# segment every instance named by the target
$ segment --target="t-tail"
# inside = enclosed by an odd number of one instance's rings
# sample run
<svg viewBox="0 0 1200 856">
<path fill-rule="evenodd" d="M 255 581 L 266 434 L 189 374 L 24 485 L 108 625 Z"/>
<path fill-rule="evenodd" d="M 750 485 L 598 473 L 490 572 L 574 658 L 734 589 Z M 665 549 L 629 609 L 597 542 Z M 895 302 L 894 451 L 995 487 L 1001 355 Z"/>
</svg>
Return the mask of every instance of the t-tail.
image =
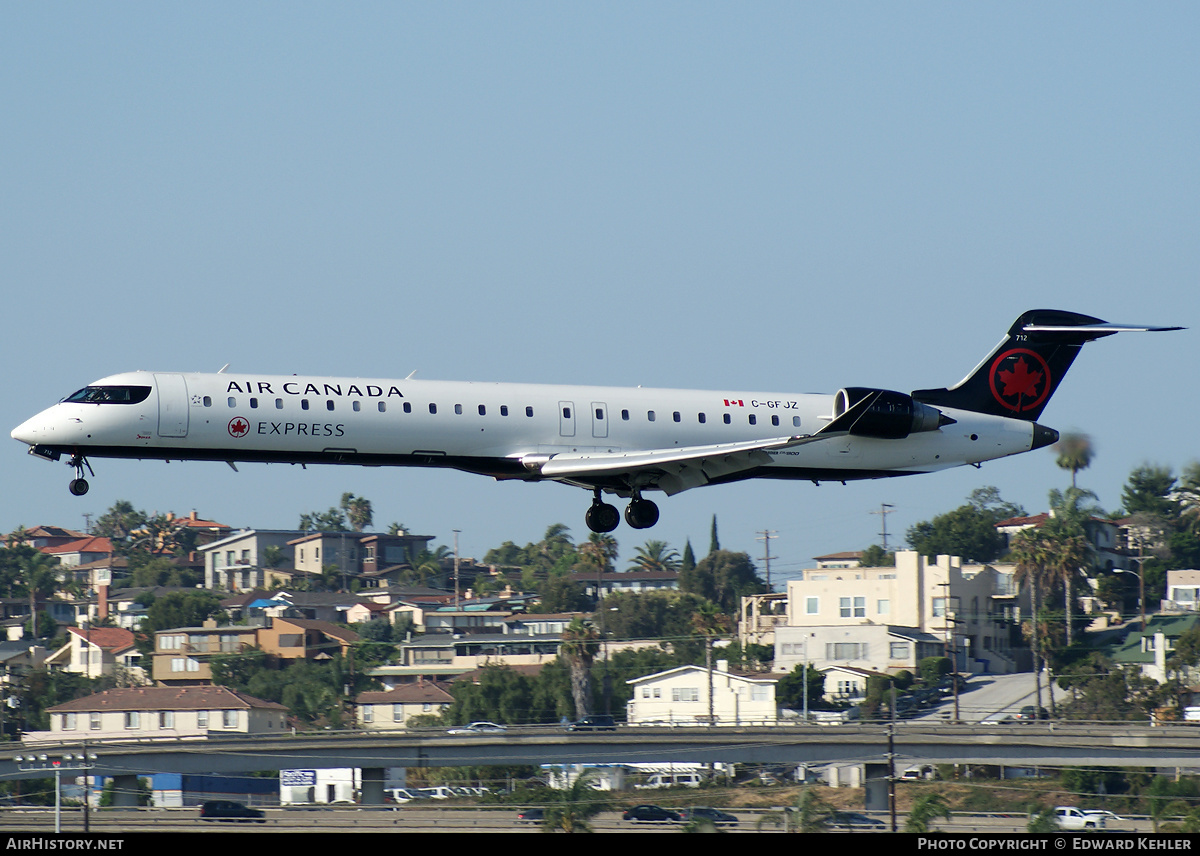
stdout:
<svg viewBox="0 0 1200 856">
<path fill-rule="evenodd" d="M 1111 324 L 1087 315 L 1059 310 L 1032 310 L 1024 313 L 1014 322 L 1005 338 L 966 378 L 951 388 L 916 390 L 911 395 L 916 401 L 936 407 L 946 407 L 1030 421 L 1037 420 L 1084 344 L 1119 332 L 1179 330 L 1184 328 L 1141 325 Z"/>
</svg>

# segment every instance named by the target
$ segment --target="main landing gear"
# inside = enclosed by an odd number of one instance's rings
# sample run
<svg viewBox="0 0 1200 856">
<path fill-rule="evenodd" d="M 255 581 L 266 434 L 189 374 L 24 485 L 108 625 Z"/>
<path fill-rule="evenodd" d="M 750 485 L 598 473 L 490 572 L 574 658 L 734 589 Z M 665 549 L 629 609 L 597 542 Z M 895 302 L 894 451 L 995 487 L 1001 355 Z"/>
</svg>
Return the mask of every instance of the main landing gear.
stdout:
<svg viewBox="0 0 1200 856">
<path fill-rule="evenodd" d="M 602 502 L 601 491 L 597 488 L 594 492 L 593 503 L 586 513 L 585 521 L 590 530 L 597 533 L 607 533 L 616 529 L 620 521 L 620 514 L 615 506 Z M 659 509 L 653 501 L 642 498 L 638 492 L 634 492 L 633 496 L 624 513 L 626 522 L 635 529 L 645 529 L 653 526 L 659 521 Z"/>
<path fill-rule="evenodd" d="M 76 454 L 69 460 L 68 465 L 74 467 L 76 472 L 76 478 L 72 479 L 69 484 L 69 489 L 72 494 L 76 496 L 84 496 L 88 491 L 90 486 L 87 480 L 83 476 L 84 466 L 90 474 L 94 477 L 94 472 L 84 456 Z"/>
</svg>

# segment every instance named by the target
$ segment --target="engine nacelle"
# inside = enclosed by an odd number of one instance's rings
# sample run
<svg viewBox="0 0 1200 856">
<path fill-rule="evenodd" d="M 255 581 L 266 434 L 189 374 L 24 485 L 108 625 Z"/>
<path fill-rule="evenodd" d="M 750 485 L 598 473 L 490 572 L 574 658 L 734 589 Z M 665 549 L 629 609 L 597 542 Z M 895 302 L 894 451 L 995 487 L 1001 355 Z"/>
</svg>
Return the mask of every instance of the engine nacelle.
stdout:
<svg viewBox="0 0 1200 856">
<path fill-rule="evenodd" d="M 902 439 L 912 433 L 936 430 L 954 421 L 935 408 L 915 401 L 910 395 L 894 391 L 852 387 L 839 390 L 834 399 L 834 420 L 838 419 L 865 399 L 872 399 L 846 429 L 851 435 L 888 439 Z"/>
</svg>

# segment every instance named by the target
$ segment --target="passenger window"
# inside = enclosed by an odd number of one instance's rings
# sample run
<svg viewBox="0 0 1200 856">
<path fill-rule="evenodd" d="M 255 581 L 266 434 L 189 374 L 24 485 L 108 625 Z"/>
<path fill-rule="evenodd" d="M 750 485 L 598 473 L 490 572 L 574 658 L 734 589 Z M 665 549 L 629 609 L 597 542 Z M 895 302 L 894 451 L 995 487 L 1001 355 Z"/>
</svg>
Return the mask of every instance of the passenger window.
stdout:
<svg viewBox="0 0 1200 856">
<path fill-rule="evenodd" d="M 621 412 L 621 417 L 623 421 L 630 421 L 630 413 L 628 409 L 623 409 Z"/>
<path fill-rule="evenodd" d="M 772 415 L 771 422 L 773 426 L 779 426 L 780 422 L 778 415 Z"/>
<path fill-rule="evenodd" d="M 249 399 L 250 406 L 253 410 L 258 408 L 258 399 L 253 397 Z"/>
<path fill-rule="evenodd" d="M 731 424 L 731 416 L 728 412 L 723 415 L 723 420 L 726 425 Z"/>
<path fill-rule="evenodd" d="M 230 408 L 236 407 L 236 399 L 232 396 L 227 399 L 227 403 Z"/>
<path fill-rule="evenodd" d="M 681 422 L 681 416 L 680 412 L 676 411 L 677 412 L 673 412 L 673 421 L 677 423 Z"/>
<path fill-rule="evenodd" d="M 355 412 L 361 412 L 361 402 L 356 400 L 352 404 L 352 410 Z"/>
<path fill-rule="evenodd" d="M 595 411 L 595 420 L 604 420 L 604 413 L 602 409 L 598 408 Z"/>
<path fill-rule="evenodd" d="M 654 422 L 656 418 L 655 411 L 651 410 L 647 412 L 647 418 L 649 422 Z"/>
<path fill-rule="evenodd" d="M 509 415 L 508 408 L 507 404 L 500 407 L 500 415 L 506 417 Z"/>
<path fill-rule="evenodd" d="M 755 414 L 749 414 L 748 420 L 750 425 L 757 425 L 757 418 Z"/>
<path fill-rule="evenodd" d="M 332 400 L 327 400 L 326 405 L 328 411 L 334 411 L 335 407 L 335 402 Z"/>
<path fill-rule="evenodd" d="M 700 424 L 706 423 L 706 413 L 698 413 L 698 420 Z"/>
<path fill-rule="evenodd" d="M 412 411 L 411 402 L 405 401 L 403 405 L 403 413 L 411 413 Z M 381 405 L 384 403 L 381 401 Z M 381 406 L 381 411 L 383 409 Z"/>
<path fill-rule="evenodd" d="M 526 417 L 533 417 L 534 413 L 532 406 L 527 406 L 525 409 Z"/>
<path fill-rule="evenodd" d="M 386 403 L 381 400 L 378 404 L 378 409 L 381 413 L 386 411 Z M 406 405 L 407 407 L 407 402 Z"/>
<path fill-rule="evenodd" d="M 461 404 L 454 404 L 454 410 L 456 415 L 462 415 L 463 409 Z"/>
<path fill-rule="evenodd" d="M 275 401 L 275 405 L 276 409 L 281 410 L 283 409 L 283 400 L 278 397 Z"/>
<path fill-rule="evenodd" d="M 564 418 L 571 418 L 571 409 L 568 407 L 563 407 L 562 413 Z"/>
<path fill-rule="evenodd" d="M 797 416 L 793 416 L 792 423 L 794 427 L 801 427 L 801 417 Z"/>
<path fill-rule="evenodd" d="M 435 403 L 429 403 L 429 410 L 430 414 L 437 414 L 437 407 Z"/>
<path fill-rule="evenodd" d="M 301 399 L 301 409 L 307 411 L 309 408 L 309 401 L 306 399 Z"/>
<path fill-rule="evenodd" d="M 486 406 L 482 404 L 478 406 L 478 412 L 480 416 L 486 416 Z"/>
<path fill-rule="evenodd" d="M 203 396 L 203 406 L 208 407 L 212 407 L 212 400 L 210 396 Z"/>
</svg>

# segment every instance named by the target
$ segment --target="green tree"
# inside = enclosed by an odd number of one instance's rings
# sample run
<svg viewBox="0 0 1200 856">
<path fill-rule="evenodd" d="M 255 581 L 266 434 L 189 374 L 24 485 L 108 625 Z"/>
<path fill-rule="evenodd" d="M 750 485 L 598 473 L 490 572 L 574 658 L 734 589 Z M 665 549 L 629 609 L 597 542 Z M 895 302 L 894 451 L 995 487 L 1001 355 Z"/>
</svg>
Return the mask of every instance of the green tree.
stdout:
<svg viewBox="0 0 1200 856">
<path fill-rule="evenodd" d="M 1122 501 L 1126 514 L 1131 515 L 1141 511 L 1167 518 L 1178 517 L 1179 506 L 1172 496 L 1177 481 L 1170 468 L 1146 463 L 1133 469 L 1122 491 Z"/>
<path fill-rule="evenodd" d="M 885 552 L 881 546 L 877 545 L 871 545 L 863 551 L 860 558 L 860 562 L 863 567 L 895 567 L 895 552 Z"/>
<path fill-rule="evenodd" d="M 48 555 L 32 547 L 22 545 L 11 549 L 16 556 L 20 570 L 19 587 L 24 595 L 28 597 L 32 622 L 32 633 L 35 638 L 39 637 L 37 600 L 46 600 L 59 589 L 59 559 Z"/>
<path fill-rule="evenodd" d="M 806 668 L 805 664 L 798 664 L 793 670 L 778 681 L 776 685 L 776 700 L 779 706 L 793 710 L 803 710 L 805 695 L 805 684 L 807 680 L 807 697 L 809 710 L 825 708 L 824 697 L 825 675 L 809 663 Z"/>
<path fill-rule="evenodd" d="M 766 585 L 760 577 L 752 559 L 746 553 L 718 550 L 703 558 L 692 571 L 679 570 L 679 586 L 681 591 L 698 595 L 719 605 L 724 612 L 731 614 L 740 607 L 740 597 L 766 592 Z"/>
<path fill-rule="evenodd" d="M 155 632 L 162 630 L 186 627 L 201 627 L 204 621 L 221 613 L 220 598 L 213 592 L 199 590 L 184 592 L 173 592 L 158 598 L 143 598 L 143 603 L 147 608 L 146 616 L 141 626 L 137 643 L 139 651 L 146 655 L 153 651 Z"/>
<path fill-rule="evenodd" d="M 326 512 L 319 512 L 301 513 L 298 528 L 301 532 L 342 532 L 349 531 L 345 517 L 341 509 L 331 506 Z"/>
<path fill-rule="evenodd" d="M 710 542 L 709 553 L 710 555 L 721 550 L 718 533 L 717 519 L 715 513 L 712 517 L 710 532 Z"/>
<path fill-rule="evenodd" d="M 903 828 L 906 833 L 927 833 L 931 831 L 933 821 L 939 818 L 950 820 L 952 816 L 946 797 L 940 793 L 933 790 L 919 795 L 914 802 Z"/>
</svg>

